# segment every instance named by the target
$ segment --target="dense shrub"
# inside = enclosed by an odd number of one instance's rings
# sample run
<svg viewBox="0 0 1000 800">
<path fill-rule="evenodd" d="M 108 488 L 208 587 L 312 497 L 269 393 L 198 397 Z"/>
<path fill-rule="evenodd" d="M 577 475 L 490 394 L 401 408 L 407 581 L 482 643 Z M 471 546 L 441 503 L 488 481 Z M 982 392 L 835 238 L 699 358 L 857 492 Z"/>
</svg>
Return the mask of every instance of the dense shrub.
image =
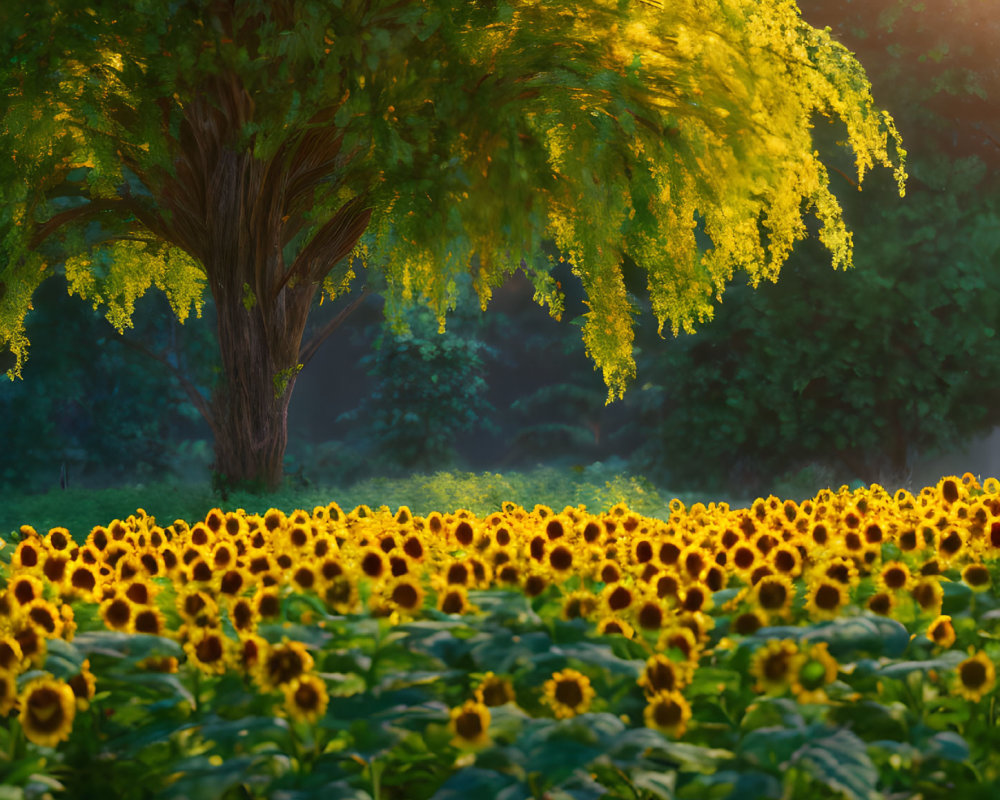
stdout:
<svg viewBox="0 0 1000 800">
<path fill-rule="evenodd" d="M 855 219 L 855 269 L 846 274 L 832 271 L 808 241 L 792 256 L 778 283 L 755 290 L 735 286 L 713 320 L 694 335 L 645 347 L 638 380 L 657 390 L 635 393 L 650 440 L 643 454 L 647 469 L 669 471 L 675 485 L 731 481 L 755 490 L 768 476 L 798 469 L 813 461 L 834 465 L 844 476 L 870 481 L 903 474 L 914 451 L 930 452 L 957 442 L 995 424 L 1000 393 L 1000 342 L 994 332 L 1000 316 L 1000 221 L 997 196 L 987 182 L 983 166 L 975 159 L 952 162 L 942 159 L 913 165 L 913 179 L 906 201 L 878 205 L 865 189 L 865 219 Z"/>
<path fill-rule="evenodd" d="M 388 322 L 381 323 L 373 333 L 372 351 L 362 358 L 362 364 L 376 381 L 375 389 L 362 405 L 340 418 L 359 423 L 350 441 L 377 459 L 379 469 L 444 469 L 456 462 L 455 446 L 458 435 L 491 425 L 487 415 L 493 410 L 485 398 L 485 360 L 491 351 L 474 335 L 474 323 L 460 318 L 441 334 L 435 316 L 426 308 L 418 307 L 407 313 L 408 332 L 395 331 Z"/>
<path fill-rule="evenodd" d="M 21 490 L 42 489 L 81 480 L 135 480 L 164 472 L 184 438 L 205 435 L 198 413 L 168 370 L 161 363 L 125 343 L 99 313 L 67 295 L 64 282 L 51 279 L 40 288 L 27 327 L 33 346 L 21 380 L 0 379 L 0 436 L 5 452 L 18 454 L 0 465 L 0 484 Z M 166 311 L 163 297 L 151 295 L 137 302 L 136 329 L 126 333 L 127 340 L 172 358 L 182 369 L 194 368 L 199 377 L 210 381 L 210 365 L 214 356 L 210 326 L 206 320 L 190 320 L 182 330 Z"/>
</svg>

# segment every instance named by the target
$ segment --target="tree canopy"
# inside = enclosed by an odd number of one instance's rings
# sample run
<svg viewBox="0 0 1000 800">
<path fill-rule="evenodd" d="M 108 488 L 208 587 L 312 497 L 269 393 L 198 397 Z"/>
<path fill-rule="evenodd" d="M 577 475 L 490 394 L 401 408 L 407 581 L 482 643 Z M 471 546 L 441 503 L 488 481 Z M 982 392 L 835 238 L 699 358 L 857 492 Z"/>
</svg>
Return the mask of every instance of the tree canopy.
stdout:
<svg viewBox="0 0 1000 800">
<path fill-rule="evenodd" d="M 560 313 L 558 290 L 537 265 L 537 244 L 550 237 L 574 264 L 591 300 L 583 337 L 613 392 L 620 393 L 631 373 L 631 312 L 619 265 L 626 253 L 648 272 L 654 312 L 675 331 L 711 316 L 711 302 L 735 269 L 744 269 L 754 281 L 775 277 L 793 243 L 804 235 L 803 204 L 818 218 L 835 267 L 850 262 L 850 241 L 809 134 L 815 112 L 844 120 L 860 177 L 874 162 L 889 164 L 890 119 L 875 110 L 861 66 L 827 34 L 803 23 L 794 2 L 560 3 L 249 2 L 180 4 L 158 0 L 121 4 L 50 2 L 5 5 L 5 103 L 2 138 L 13 159 L 4 166 L 3 194 L 4 282 L 0 330 L 20 361 L 24 357 L 23 322 L 34 289 L 62 258 L 71 291 L 103 304 L 116 326 L 127 326 L 134 299 L 153 284 L 165 291 L 181 319 L 202 301 L 203 263 L 169 197 L 184 172 L 202 165 L 178 163 L 185 108 L 204 102 L 203 81 L 239 79 L 214 111 L 230 114 L 232 145 L 242 140 L 262 166 L 308 147 L 325 180 L 298 193 L 296 184 L 260 188 L 287 193 L 290 213 L 282 228 L 289 280 L 325 279 L 332 295 L 347 284 L 351 263 L 311 265 L 331 213 L 352 200 L 373 210 L 358 252 L 387 270 L 392 312 L 418 292 L 443 316 L 454 297 L 453 276 L 476 265 L 481 299 L 523 261 L 530 266 L 540 299 Z M 58 224 L 59 250 L 39 247 Z M 333 140 L 340 146 L 331 162 L 319 151 Z M 101 234 L 87 236 L 94 219 L 100 220 Z M 699 228 L 712 244 L 699 248 Z"/>
</svg>

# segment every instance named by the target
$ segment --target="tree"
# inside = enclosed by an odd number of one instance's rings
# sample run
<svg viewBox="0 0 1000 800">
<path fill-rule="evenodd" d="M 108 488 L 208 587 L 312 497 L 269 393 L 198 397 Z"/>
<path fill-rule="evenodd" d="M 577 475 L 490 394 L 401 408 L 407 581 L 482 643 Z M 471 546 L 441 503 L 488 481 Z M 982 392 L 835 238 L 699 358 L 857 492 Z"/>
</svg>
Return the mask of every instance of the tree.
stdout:
<svg viewBox="0 0 1000 800">
<path fill-rule="evenodd" d="M 803 22 L 793 0 L 515 2 L 407 2 L 403 0 L 139 0 L 125 7 L 111 0 L 39 0 L 5 4 L 0 14 L 4 96 L 0 177 L 0 339 L 17 358 L 8 375 L 16 378 L 27 350 L 23 323 L 38 284 L 61 269 L 72 292 L 103 306 L 109 319 L 122 331 L 129 323 L 135 299 L 154 285 L 163 290 L 180 320 L 199 307 L 206 287 L 216 308 L 223 379 L 206 413 L 215 434 L 216 469 L 230 481 L 277 485 L 286 439 L 286 413 L 296 376 L 325 333 L 302 345 L 308 317 L 317 294 L 336 300 L 354 283 L 356 258 L 385 274 L 387 316 L 402 328 L 404 307 L 423 301 L 443 323 L 457 296 L 455 276 L 471 270 L 482 306 L 507 275 L 524 267 L 535 285 L 535 299 L 560 316 L 562 295 L 538 246 L 550 239 L 572 266 L 589 300 L 581 335 L 614 398 L 636 372 L 632 353 L 634 304 L 626 291 L 620 264 L 627 255 L 647 272 L 653 312 L 675 334 L 707 319 L 735 269 L 744 270 L 752 283 L 775 278 L 794 243 L 808 234 L 802 210 L 812 212 L 836 268 L 850 264 L 851 240 L 810 135 L 814 114 L 842 119 L 860 178 L 875 163 L 893 167 L 889 137 L 895 141 L 895 171 L 902 191 L 904 154 L 890 116 L 875 108 L 863 70 L 841 45 Z"/>
</svg>

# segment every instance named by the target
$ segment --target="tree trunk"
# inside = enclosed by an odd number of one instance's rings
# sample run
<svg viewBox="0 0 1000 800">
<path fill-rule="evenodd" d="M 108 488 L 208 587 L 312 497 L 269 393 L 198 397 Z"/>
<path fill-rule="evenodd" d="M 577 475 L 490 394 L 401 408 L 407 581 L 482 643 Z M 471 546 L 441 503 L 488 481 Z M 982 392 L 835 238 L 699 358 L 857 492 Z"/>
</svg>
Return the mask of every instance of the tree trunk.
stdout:
<svg viewBox="0 0 1000 800">
<path fill-rule="evenodd" d="M 287 443 L 287 412 L 295 380 L 298 352 L 308 311 L 308 305 L 283 326 L 265 326 L 257 308 L 245 309 L 241 298 L 216 298 L 219 343 L 224 377 L 213 398 L 213 413 L 216 429 L 214 473 L 218 484 L 225 488 L 239 485 L 247 488 L 275 490 L 282 481 L 284 455 Z"/>
<path fill-rule="evenodd" d="M 290 264 L 285 264 L 284 249 L 306 226 L 318 186 L 332 192 L 346 156 L 341 153 L 341 134 L 332 122 L 336 107 L 318 112 L 309 127 L 291 134 L 268 159 L 255 158 L 253 143 L 238 143 L 244 123 L 253 118 L 254 102 L 236 75 L 225 73 L 204 84 L 201 95 L 184 110 L 173 174 L 153 176 L 157 196 L 168 214 L 151 223 L 167 239 L 202 261 L 218 315 L 218 334 L 223 378 L 212 400 L 216 483 L 224 489 L 239 485 L 272 491 L 281 484 L 287 436 L 287 410 L 298 370 L 334 326 L 328 326 L 303 352 L 302 340 L 312 302 L 325 277 L 350 254 L 372 216 L 363 196 L 353 197 L 316 228 Z"/>
<path fill-rule="evenodd" d="M 220 486 L 273 490 L 281 484 L 287 437 L 287 411 L 299 364 L 299 353 L 311 304 L 319 285 L 314 282 L 282 282 L 286 271 L 279 244 L 281 195 L 262 198 L 264 166 L 249 154 L 221 150 L 212 187 L 217 190 L 209 210 L 207 268 L 216 309 L 223 379 L 213 399 L 213 415 L 216 425 L 214 473 Z"/>
</svg>

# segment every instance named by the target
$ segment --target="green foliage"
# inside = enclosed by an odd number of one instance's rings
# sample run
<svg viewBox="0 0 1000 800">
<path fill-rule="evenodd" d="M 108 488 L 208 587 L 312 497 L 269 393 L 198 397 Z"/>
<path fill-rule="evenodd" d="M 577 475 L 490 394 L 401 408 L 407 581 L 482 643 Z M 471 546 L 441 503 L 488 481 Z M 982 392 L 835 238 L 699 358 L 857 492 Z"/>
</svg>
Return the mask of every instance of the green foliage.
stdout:
<svg viewBox="0 0 1000 800">
<path fill-rule="evenodd" d="M 406 332 L 395 332 L 387 322 L 380 325 L 373 335 L 372 351 L 360 361 L 375 380 L 374 389 L 358 408 L 341 416 L 342 420 L 358 421 L 358 435 L 348 437 L 365 450 L 363 457 L 367 462 L 374 457 L 382 468 L 367 471 L 378 474 L 400 470 L 441 470 L 453 466 L 456 458 L 454 446 L 460 434 L 491 428 L 489 416 L 493 409 L 485 398 L 487 386 L 484 376 L 487 360 L 493 352 L 476 337 L 474 318 L 466 318 L 466 324 L 441 332 L 433 314 L 427 308 L 415 307 L 406 315 Z"/>
<path fill-rule="evenodd" d="M 1000 397 L 1000 341 L 994 333 L 1000 314 L 1000 205 L 996 189 L 976 159 L 953 162 L 942 158 L 912 164 L 917 187 L 904 203 L 857 206 L 855 271 L 843 276 L 825 270 L 813 250 L 792 256 L 782 282 L 753 291 L 735 285 L 712 325 L 670 348 L 644 349 L 642 377 L 658 390 L 636 397 L 643 425 L 652 437 L 638 468 L 661 478 L 664 469 L 675 486 L 731 483 L 759 493 L 772 477 L 799 471 L 811 463 L 831 467 L 833 483 L 858 478 L 866 482 L 904 480 L 910 457 L 946 448 L 996 424 Z"/>
<path fill-rule="evenodd" d="M 199 413 L 162 365 L 128 345 L 146 341 L 153 350 L 166 351 L 176 364 L 201 380 L 210 380 L 212 334 L 202 322 L 183 328 L 184 338 L 159 297 L 141 298 L 136 315 L 137 329 L 124 340 L 93 310 L 70 299 L 61 280 L 45 284 L 38 296 L 38 309 L 29 321 L 28 332 L 41 346 L 37 357 L 25 368 L 27 381 L 0 384 L 0 438 L 7 456 L 0 468 L 0 486 L 6 491 L 44 490 L 59 486 L 61 472 L 71 486 L 85 486 L 92 475 L 99 472 L 110 482 L 147 480 L 169 468 L 185 437 L 203 435 Z"/>
<path fill-rule="evenodd" d="M 622 280 L 623 253 L 647 270 L 657 323 L 678 332 L 706 319 L 735 269 L 745 270 L 753 282 L 776 277 L 793 244 L 805 236 L 804 209 L 815 216 L 835 267 L 850 264 L 851 242 L 812 139 L 809 119 L 819 113 L 843 120 L 859 178 L 876 163 L 893 167 L 902 186 L 902 152 L 891 118 L 875 109 L 862 67 L 826 33 L 804 24 L 792 0 L 653 3 L 466 3 L 246 2 L 235 7 L 154 0 L 129 5 L 45 0 L 0 16 L 5 104 L 0 143 L 8 154 L 0 173 L 0 276 L 8 288 L 0 298 L 0 341 L 18 357 L 10 376 L 18 375 L 27 347 L 23 324 L 36 287 L 62 264 L 76 292 L 103 306 L 116 327 L 127 325 L 134 300 L 154 284 L 166 291 L 178 317 L 199 304 L 204 284 L 227 306 L 242 303 L 245 283 L 258 300 L 252 324 L 270 325 L 294 304 L 291 290 L 347 285 L 352 267 L 344 258 L 367 227 L 356 253 L 388 271 L 388 317 L 403 326 L 402 308 L 423 295 L 441 320 L 456 301 L 455 276 L 472 272 L 482 303 L 505 276 L 526 262 L 540 301 L 559 315 L 563 300 L 545 264 L 535 265 L 540 241 L 553 239 L 588 294 L 582 338 L 614 397 L 634 374 L 632 304 Z M 693 233 L 697 222 L 714 246 L 703 251 Z"/>
<path fill-rule="evenodd" d="M 202 519 L 212 507 L 228 510 L 245 509 L 251 513 L 264 513 L 270 508 L 311 508 L 329 503 L 332 497 L 346 509 L 362 505 L 399 507 L 405 505 L 417 514 L 428 514 L 434 510 L 463 508 L 483 516 L 499 509 L 504 501 L 511 500 L 531 509 L 538 504 L 549 504 L 557 510 L 582 504 L 593 509 L 607 509 L 622 501 L 643 514 L 665 516 L 670 495 L 643 478 L 629 474 L 622 464 L 595 464 L 581 471 L 541 468 L 525 472 L 489 473 L 448 472 L 418 473 L 402 478 L 375 477 L 353 482 L 348 476 L 341 485 L 296 487 L 290 480 L 279 491 L 266 494 L 233 491 L 223 500 L 207 485 L 157 481 L 112 489 L 86 490 L 73 488 L 32 495 L 6 494 L 0 513 L 0 535 L 15 531 L 23 524 L 31 524 L 43 533 L 54 527 L 67 527 L 81 542 L 95 525 L 106 524 L 109 519 L 125 519 L 140 507 L 166 525 L 176 519 Z M 679 495 L 687 503 L 706 499 L 703 495 Z"/>
</svg>

